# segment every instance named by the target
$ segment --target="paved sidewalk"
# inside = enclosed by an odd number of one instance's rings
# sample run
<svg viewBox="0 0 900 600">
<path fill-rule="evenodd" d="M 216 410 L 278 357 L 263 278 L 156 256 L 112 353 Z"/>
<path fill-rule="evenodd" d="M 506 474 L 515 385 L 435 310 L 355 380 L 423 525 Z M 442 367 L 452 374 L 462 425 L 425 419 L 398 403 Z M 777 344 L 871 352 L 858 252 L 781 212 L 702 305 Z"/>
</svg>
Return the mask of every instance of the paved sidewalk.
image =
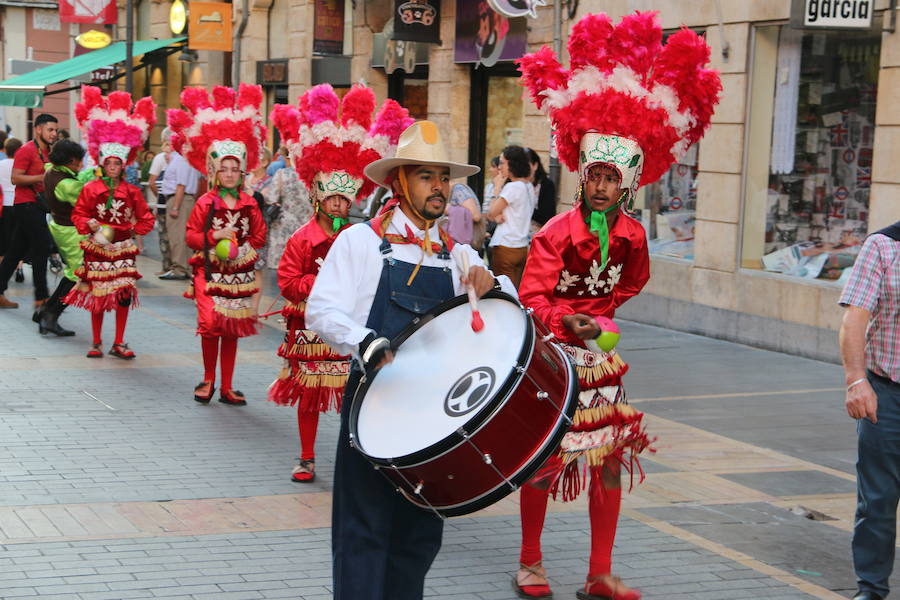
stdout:
<svg viewBox="0 0 900 600">
<path fill-rule="evenodd" d="M 329 414 L 320 421 L 317 482 L 301 486 L 288 480 L 298 449 L 295 411 L 265 403 L 266 389 L 281 367 L 274 353 L 281 339 L 278 322 L 269 323 L 259 336 L 240 341 L 236 385 L 248 395 L 248 407 L 198 406 L 190 397 L 202 372 L 192 304 L 181 297 L 184 284 L 156 280 L 157 262 L 143 257 L 140 308 L 131 314 L 126 339 L 138 355 L 135 361 L 84 358 L 91 337 L 87 312 L 70 308 L 61 321 L 78 334 L 70 339 L 38 336 L 25 305 L 31 292 L 27 284 L 14 284 L 9 291 L 24 307 L 0 312 L 0 358 L 5 366 L 0 377 L 0 599 L 27 598 L 88 600 L 139 598 L 241 599 L 330 597 L 329 511 L 337 417 Z M 842 371 L 836 366 L 625 322 L 620 351 L 633 368 L 625 380 L 633 403 L 646 413 L 659 451 L 643 462 L 648 476 L 625 500 L 614 560 L 616 572 L 650 599 L 839 598 L 855 588 L 849 561 L 849 533 L 854 503 L 855 427 L 842 411 Z M 513 496 L 476 515 L 448 520 L 443 548 L 427 581 L 427 597 L 434 599 L 513 599 L 509 576 L 517 564 L 519 536 L 517 498 Z M 545 560 L 557 598 L 571 598 L 586 574 L 589 538 L 584 500 L 570 504 L 552 504 L 545 531 Z M 830 519 L 816 522 L 796 513 L 812 509 Z M 262 307 L 269 306 L 275 278 L 271 273 Z M 114 320 L 109 314 L 105 328 L 110 339 Z"/>
</svg>

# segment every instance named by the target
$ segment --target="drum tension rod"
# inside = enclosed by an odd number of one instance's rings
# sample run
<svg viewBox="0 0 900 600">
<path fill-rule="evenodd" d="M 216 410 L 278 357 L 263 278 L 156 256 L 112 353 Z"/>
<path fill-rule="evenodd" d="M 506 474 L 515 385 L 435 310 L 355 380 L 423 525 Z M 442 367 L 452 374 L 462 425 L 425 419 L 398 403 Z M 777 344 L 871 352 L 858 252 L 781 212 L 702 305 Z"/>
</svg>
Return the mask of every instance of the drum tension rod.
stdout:
<svg viewBox="0 0 900 600">
<path fill-rule="evenodd" d="M 519 487 L 512 482 L 493 464 L 493 460 L 491 455 L 483 452 L 477 446 L 470 438 L 464 428 L 461 427 L 457 429 L 457 433 L 462 436 L 467 443 L 480 455 L 485 464 L 486 464 L 510 487 L 511 491 L 516 491 Z"/>
<path fill-rule="evenodd" d="M 562 416 L 565 421 L 571 426 L 573 422 L 569 416 L 565 414 L 558 404 L 551 398 L 550 394 L 542 390 L 530 375 L 526 372 L 524 375 L 538 390 L 536 397 L 538 401 L 548 400 L 553 406 Z"/>
<path fill-rule="evenodd" d="M 439 518 L 443 520 L 446 519 L 427 499 L 422 493 L 424 486 L 424 482 L 420 480 L 416 485 L 413 485 L 406 477 L 403 473 L 394 463 L 390 463 L 390 467 L 403 481 L 412 491 L 413 494 L 419 497 L 424 504 Z M 408 497 L 409 493 L 401 487 L 395 487 L 395 491 Z M 393 486 L 395 483 L 386 476 L 382 471 L 383 474 Z"/>
</svg>

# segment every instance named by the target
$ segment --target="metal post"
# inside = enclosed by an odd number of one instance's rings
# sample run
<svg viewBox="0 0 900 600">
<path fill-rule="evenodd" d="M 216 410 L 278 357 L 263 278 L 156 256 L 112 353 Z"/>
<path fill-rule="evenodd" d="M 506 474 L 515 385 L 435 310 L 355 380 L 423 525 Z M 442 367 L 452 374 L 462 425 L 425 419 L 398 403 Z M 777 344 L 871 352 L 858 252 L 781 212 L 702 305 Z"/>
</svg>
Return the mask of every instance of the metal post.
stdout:
<svg viewBox="0 0 900 600">
<path fill-rule="evenodd" d="M 133 4 L 134 0 L 126 0 L 126 46 L 125 69 L 125 84 L 127 93 L 133 94 L 133 48 L 134 38 L 133 15 Z"/>
<path fill-rule="evenodd" d="M 562 37 L 562 4 L 563 0 L 555 0 L 553 8 L 554 22 L 554 50 L 561 61 Z M 561 169 L 557 154 L 555 150 L 552 131 L 550 134 L 550 145 L 549 176 L 554 183 L 558 195 L 560 191 L 560 181 Z"/>
</svg>

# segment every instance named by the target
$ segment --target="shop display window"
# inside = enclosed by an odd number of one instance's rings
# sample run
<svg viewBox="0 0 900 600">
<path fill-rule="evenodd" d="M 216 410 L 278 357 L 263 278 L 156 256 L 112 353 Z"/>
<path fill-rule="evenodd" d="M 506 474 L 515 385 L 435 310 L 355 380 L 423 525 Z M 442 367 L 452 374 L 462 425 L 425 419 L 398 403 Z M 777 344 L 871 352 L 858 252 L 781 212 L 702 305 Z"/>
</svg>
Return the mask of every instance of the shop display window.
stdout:
<svg viewBox="0 0 900 600">
<path fill-rule="evenodd" d="M 881 37 L 877 33 L 801 31 L 786 26 L 761 28 L 757 31 L 753 83 L 762 87 L 752 90 L 742 266 L 811 279 L 839 280 L 848 276 L 867 231 Z M 754 130 L 767 120 L 770 124 L 767 140 Z"/>
<path fill-rule="evenodd" d="M 692 260 L 694 252 L 694 240 L 697 194 L 697 145 L 693 145 L 679 163 L 671 166 L 659 181 L 647 187 L 644 199 L 644 206 L 639 216 L 647 229 L 649 250 L 652 254 Z"/>
</svg>

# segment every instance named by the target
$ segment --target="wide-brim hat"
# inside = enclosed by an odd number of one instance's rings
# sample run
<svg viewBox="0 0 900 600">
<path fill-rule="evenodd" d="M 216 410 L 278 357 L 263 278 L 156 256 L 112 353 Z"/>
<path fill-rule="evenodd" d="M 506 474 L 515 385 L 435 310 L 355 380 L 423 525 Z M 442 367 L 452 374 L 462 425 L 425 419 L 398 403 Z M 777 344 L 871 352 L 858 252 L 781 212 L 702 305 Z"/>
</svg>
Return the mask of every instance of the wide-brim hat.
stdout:
<svg viewBox="0 0 900 600">
<path fill-rule="evenodd" d="M 480 172 L 480 167 L 451 161 L 436 124 L 430 121 L 417 121 L 410 126 L 401 134 L 394 157 L 377 160 L 367 165 L 364 171 L 365 175 L 378 185 L 389 189 L 388 177 L 395 168 L 406 165 L 426 165 L 445 166 L 449 168 L 451 179 L 471 176 Z"/>
</svg>

